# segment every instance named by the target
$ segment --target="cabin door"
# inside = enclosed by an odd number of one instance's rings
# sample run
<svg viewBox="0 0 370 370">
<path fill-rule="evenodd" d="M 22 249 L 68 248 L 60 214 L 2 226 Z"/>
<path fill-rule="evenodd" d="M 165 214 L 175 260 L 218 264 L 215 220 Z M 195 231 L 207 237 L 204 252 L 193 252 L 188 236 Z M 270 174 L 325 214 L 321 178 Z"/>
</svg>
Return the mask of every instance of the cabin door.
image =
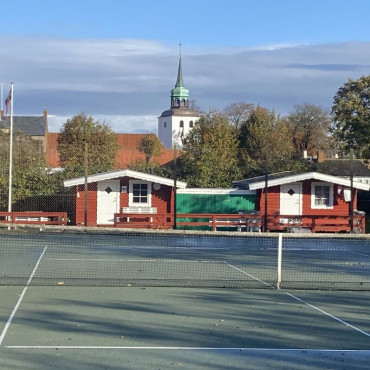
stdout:
<svg viewBox="0 0 370 370">
<path fill-rule="evenodd" d="M 290 184 L 285 184 L 280 186 L 280 215 L 302 215 L 302 183 L 292 183 Z"/>
<path fill-rule="evenodd" d="M 97 225 L 114 225 L 114 213 L 119 213 L 119 193 L 119 180 L 107 180 L 98 182 L 97 207 Z"/>
</svg>

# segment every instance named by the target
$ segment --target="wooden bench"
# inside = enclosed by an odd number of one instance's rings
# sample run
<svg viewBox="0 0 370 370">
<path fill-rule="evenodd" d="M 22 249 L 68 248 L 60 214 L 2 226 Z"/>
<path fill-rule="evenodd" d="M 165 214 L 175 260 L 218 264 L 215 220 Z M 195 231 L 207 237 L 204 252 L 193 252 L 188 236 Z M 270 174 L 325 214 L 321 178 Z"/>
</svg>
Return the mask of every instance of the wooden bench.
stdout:
<svg viewBox="0 0 370 370">
<path fill-rule="evenodd" d="M 157 207 L 151 207 L 147 206 L 149 207 L 122 207 L 121 209 L 121 213 L 130 213 L 155 214 L 157 213 Z"/>
</svg>

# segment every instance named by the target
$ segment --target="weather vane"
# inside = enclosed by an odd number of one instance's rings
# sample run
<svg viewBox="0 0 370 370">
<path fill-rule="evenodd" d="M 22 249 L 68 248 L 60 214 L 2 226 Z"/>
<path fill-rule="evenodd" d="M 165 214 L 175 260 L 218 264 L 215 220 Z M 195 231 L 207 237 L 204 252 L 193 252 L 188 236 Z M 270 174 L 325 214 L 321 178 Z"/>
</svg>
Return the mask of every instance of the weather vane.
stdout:
<svg viewBox="0 0 370 370">
<path fill-rule="evenodd" d="M 180 39 L 179 48 L 179 54 L 181 59 L 181 52 L 182 52 L 181 48 L 182 46 L 181 41 Z"/>
</svg>

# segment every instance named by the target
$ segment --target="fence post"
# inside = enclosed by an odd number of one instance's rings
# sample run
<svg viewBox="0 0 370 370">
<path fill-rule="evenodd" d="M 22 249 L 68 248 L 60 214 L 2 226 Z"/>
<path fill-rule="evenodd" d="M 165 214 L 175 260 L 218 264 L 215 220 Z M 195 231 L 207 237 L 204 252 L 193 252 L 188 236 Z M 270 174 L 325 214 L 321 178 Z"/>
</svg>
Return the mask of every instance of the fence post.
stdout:
<svg viewBox="0 0 370 370">
<path fill-rule="evenodd" d="M 282 241 L 283 235 L 284 234 L 280 233 L 278 235 L 278 266 L 277 273 L 278 271 L 277 278 L 277 289 L 280 289 L 280 287 L 282 279 Z"/>
</svg>

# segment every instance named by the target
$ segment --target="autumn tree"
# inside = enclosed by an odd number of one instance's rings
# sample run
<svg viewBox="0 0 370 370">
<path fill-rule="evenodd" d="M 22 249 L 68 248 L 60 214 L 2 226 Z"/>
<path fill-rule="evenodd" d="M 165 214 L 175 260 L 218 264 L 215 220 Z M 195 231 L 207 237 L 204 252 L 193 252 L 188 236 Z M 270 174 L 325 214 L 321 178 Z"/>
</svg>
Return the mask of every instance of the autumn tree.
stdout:
<svg viewBox="0 0 370 370">
<path fill-rule="evenodd" d="M 312 152 L 320 150 L 327 151 L 329 147 L 329 130 L 331 122 L 330 116 L 328 112 L 322 108 L 318 106 L 306 103 L 299 105 L 295 105 L 293 110 L 286 118 L 292 132 L 293 143 L 297 156 L 302 156 L 304 151 Z"/>
<path fill-rule="evenodd" d="M 239 153 L 240 167 L 244 177 L 256 176 L 265 173 L 265 171 L 271 172 L 275 172 L 292 169 L 294 149 L 293 147 L 291 131 L 287 122 L 274 112 L 262 107 L 257 107 L 251 113 L 249 117 L 241 126 L 239 132 Z"/>
<path fill-rule="evenodd" d="M 352 148 L 357 156 L 362 157 L 370 157 L 370 75 L 354 80 L 350 79 L 343 86 L 339 88 L 335 96 L 332 111 L 332 115 L 334 123 L 331 131 L 340 149 L 347 153 Z"/>
<path fill-rule="evenodd" d="M 138 150 L 143 153 L 144 153 L 145 157 L 146 164 L 149 165 L 150 160 L 154 157 L 159 157 L 162 153 L 164 148 L 161 142 L 158 137 L 154 134 L 150 134 L 145 136 L 140 140 L 138 147 Z"/>
<path fill-rule="evenodd" d="M 33 195 L 44 194 L 51 194 L 55 189 L 56 184 L 53 184 L 52 177 L 47 170 L 47 165 L 45 160 L 41 142 L 20 131 L 13 133 L 12 178 L 12 204 Z M 9 133 L 0 130 L 0 209 L 6 210 L 8 203 L 10 156 L 10 137 Z"/>
<path fill-rule="evenodd" d="M 148 165 L 142 160 L 136 160 L 131 163 L 128 165 L 128 169 L 144 173 L 152 174 L 158 176 L 170 178 L 173 178 L 173 170 L 170 163 L 165 166 L 163 166 L 159 163 L 154 161 L 149 163 Z"/>
<path fill-rule="evenodd" d="M 87 154 L 89 173 L 96 173 L 111 170 L 114 166 L 116 156 L 118 151 L 119 145 L 117 141 L 116 135 L 105 122 L 94 121 L 91 116 L 87 117 L 85 113 L 81 113 L 66 121 L 63 125 L 58 136 L 58 149 L 61 167 L 65 168 L 67 172 L 72 172 L 76 176 L 84 174 L 85 152 L 87 149 Z"/>
<path fill-rule="evenodd" d="M 203 114 L 203 110 L 202 109 L 196 100 L 192 99 L 189 100 L 189 104 L 188 108 L 191 110 L 192 110 L 196 111 L 199 115 Z"/>
<path fill-rule="evenodd" d="M 153 174 L 159 176 L 168 177 L 172 177 L 172 173 L 170 167 L 161 166 L 155 159 L 163 153 L 164 148 L 162 144 L 158 138 L 155 134 L 150 134 L 143 137 L 140 141 L 137 149 L 145 155 L 145 160 L 139 159 L 129 164 L 128 168 L 136 171 Z"/>
<path fill-rule="evenodd" d="M 233 103 L 229 105 L 224 109 L 224 113 L 226 114 L 229 119 L 229 122 L 235 126 L 236 128 L 240 128 L 244 121 L 245 122 L 250 116 L 250 115 L 254 109 L 254 105 L 249 103 L 241 102 L 236 102 L 238 103 Z"/>
<path fill-rule="evenodd" d="M 237 159 L 238 143 L 235 128 L 229 124 L 228 119 L 224 114 L 214 111 L 204 115 L 197 121 L 197 125 L 193 128 L 185 138 L 179 163 L 179 175 L 186 180 L 189 186 L 196 187 L 231 187 L 231 182 L 240 178 L 240 174 L 237 165 Z"/>
</svg>

